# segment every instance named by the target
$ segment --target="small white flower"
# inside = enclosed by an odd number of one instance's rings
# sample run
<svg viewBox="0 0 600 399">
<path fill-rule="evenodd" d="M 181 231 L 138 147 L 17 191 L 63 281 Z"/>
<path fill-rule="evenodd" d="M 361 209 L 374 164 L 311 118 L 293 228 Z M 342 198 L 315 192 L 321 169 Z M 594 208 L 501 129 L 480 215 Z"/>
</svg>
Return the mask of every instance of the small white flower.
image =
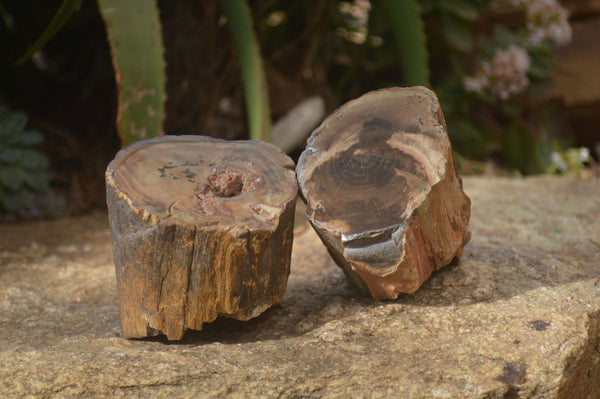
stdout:
<svg viewBox="0 0 600 399">
<path fill-rule="evenodd" d="M 483 92 L 483 90 L 489 86 L 489 80 L 483 76 L 477 77 L 466 77 L 463 82 L 464 86 L 466 90 L 472 92 L 479 93 Z"/>
<path fill-rule="evenodd" d="M 556 167 L 557 170 L 561 172 L 565 172 L 567 169 L 567 165 L 565 161 L 561 155 L 557 152 L 553 151 L 551 155 L 551 161 L 552 165 Z"/>
<path fill-rule="evenodd" d="M 586 147 L 580 147 L 579 150 L 579 158 L 581 163 L 585 163 L 589 162 L 590 158 L 590 150 Z"/>
<path fill-rule="evenodd" d="M 527 41 L 530 45 L 538 46 L 548 39 L 558 45 L 562 45 L 568 43 L 572 37 L 572 31 L 568 21 L 569 12 L 561 6 L 559 2 L 555 0 L 512 0 L 511 4 L 524 9 L 526 14 L 526 19 Z"/>
</svg>

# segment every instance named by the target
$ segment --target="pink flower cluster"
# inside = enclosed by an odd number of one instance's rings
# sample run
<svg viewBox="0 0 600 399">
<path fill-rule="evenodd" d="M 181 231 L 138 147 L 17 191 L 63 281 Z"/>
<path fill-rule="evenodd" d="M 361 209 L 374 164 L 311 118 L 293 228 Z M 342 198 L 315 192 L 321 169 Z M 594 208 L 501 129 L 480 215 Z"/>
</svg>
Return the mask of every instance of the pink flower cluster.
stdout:
<svg viewBox="0 0 600 399">
<path fill-rule="evenodd" d="M 514 5 L 524 8 L 526 13 L 526 18 L 527 40 L 530 45 L 538 46 L 548 39 L 557 45 L 562 45 L 568 43 L 571 39 L 572 35 L 572 31 L 568 21 L 569 13 L 555 0 L 510 0 Z"/>
<path fill-rule="evenodd" d="M 480 93 L 487 91 L 502 100 L 506 100 L 512 95 L 523 92 L 529 84 L 527 73 L 531 63 L 529 55 L 523 47 L 538 46 L 545 42 L 549 41 L 557 45 L 565 44 L 571 40 L 572 32 L 568 20 L 568 11 L 563 8 L 557 0 L 494 0 L 497 5 L 507 4 L 524 9 L 526 16 L 526 21 L 523 33 L 522 47 L 513 45 L 504 50 L 498 50 L 492 59 L 482 63 L 474 76 L 465 78 L 463 83 L 466 90 L 473 92 Z"/>
<path fill-rule="evenodd" d="M 531 63 L 528 53 L 523 48 L 513 45 L 504 50 L 497 50 L 495 56 L 489 61 L 483 62 L 480 68 L 473 77 L 465 77 L 464 84 L 466 90 L 479 93 L 488 90 L 495 96 L 503 100 L 507 100 L 511 95 L 520 93 L 525 90 L 529 83 L 529 80 L 526 75 Z"/>
</svg>

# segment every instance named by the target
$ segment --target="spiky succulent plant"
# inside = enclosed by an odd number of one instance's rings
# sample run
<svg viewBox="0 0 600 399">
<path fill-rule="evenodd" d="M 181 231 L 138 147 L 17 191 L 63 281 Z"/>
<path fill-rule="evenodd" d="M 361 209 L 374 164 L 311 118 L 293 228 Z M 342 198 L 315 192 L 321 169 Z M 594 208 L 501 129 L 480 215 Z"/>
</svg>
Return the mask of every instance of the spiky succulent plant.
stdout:
<svg viewBox="0 0 600 399">
<path fill-rule="evenodd" d="M 0 208 L 8 212 L 17 212 L 27 207 L 35 193 L 45 193 L 49 191 L 49 184 L 50 176 L 48 158 L 38 150 L 34 148 L 43 141 L 43 136 L 34 130 L 26 129 L 27 123 L 27 117 L 22 112 L 11 112 L 0 105 Z"/>
</svg>

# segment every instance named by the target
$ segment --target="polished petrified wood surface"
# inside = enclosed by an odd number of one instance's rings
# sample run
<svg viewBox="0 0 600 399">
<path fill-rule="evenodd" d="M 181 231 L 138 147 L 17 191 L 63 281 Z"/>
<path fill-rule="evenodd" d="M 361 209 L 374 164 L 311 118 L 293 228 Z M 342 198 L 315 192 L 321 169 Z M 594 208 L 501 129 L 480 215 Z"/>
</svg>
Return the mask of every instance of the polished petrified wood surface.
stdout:
<svg viewBox="0 0 600 399">
<path fill-rule="evenodd" d="M 353 282 L 377 299 L 393 299 L 401 292 L 414 292 L 432 272 L 460 257 L 463 247 L 469 240 L 468 224 L 470 213 L 470 201 L 463 191 L 461 181 L 454 167 L 451 148 L 440 107 L 434 93 L 422 87 L 404 89 L 398 88 L 375 91 L 347 103 L 330 116 L 313 133 L 299 161 L 297 169 L 301 192 L 307 202 L 309 219 L 337 262 Z"/>
<path fill-rule="evenodd" d="M 252 141 L 229 142 L 200 136 L 165 136 L 134 144 L 119 152 L 106 171 L 107 197 L 121 310 L 121 323 L 124 337 L 142 337 L 164 333 L 171 339 L 181 339 L 187 328 L 201 330 L 203 323 L 212 321 L 219 315 L 245 320 L 255 317 L 277 302 L 284 294 L 289 272 L 295 204 L 297 192 L 293 161 L 277 148 L 264 142 Z"/>
</svg>

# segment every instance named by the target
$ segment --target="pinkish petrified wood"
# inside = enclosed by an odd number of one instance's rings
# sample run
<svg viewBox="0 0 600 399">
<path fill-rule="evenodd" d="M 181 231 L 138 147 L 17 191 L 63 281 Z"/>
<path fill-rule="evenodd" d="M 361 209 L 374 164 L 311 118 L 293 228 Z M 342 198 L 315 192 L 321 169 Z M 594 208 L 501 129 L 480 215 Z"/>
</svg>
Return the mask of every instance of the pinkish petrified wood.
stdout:
<svg viewBox="0 0 600 399">
<path fill-rule="evenodd" d="M 107 199 L 119 298 L 121 305 L 121 324 L 123 335 L 128 338 L 146 337 L 163 333 L 171 340 L 181 339 L 186 329 L 200 330 L 204 322 L 210 322 L 220 315 L 246 321 L 255 317 L 280 300 L 286 289 L 291 257 L 294 212 L 297 190 L 293 161 L 275 146 L 260 141 L 244 141 L 230 142 L 199 136 L 164 136 L 130 145 L 118 153 L 106 171 Z"/>
<path fill-rule="evenodd" d="M 470 199 L 463 193 L 461 180 L 454 166 L 452 152 L 442 112 L 435 94 L 424 87 L 386 89 L 372 92 L 345 104 L 326 119 L 312 134 L 297 166 L 297 173 L 302 195 L 307 204 L 307 217 L 337 263 L 355 285 L 378 300 L 393 299 L 401 293 L 411 293 L 418 289 L 433 271 L 461 258 L 463 247 L 469 240 Z"/>
</svg>

